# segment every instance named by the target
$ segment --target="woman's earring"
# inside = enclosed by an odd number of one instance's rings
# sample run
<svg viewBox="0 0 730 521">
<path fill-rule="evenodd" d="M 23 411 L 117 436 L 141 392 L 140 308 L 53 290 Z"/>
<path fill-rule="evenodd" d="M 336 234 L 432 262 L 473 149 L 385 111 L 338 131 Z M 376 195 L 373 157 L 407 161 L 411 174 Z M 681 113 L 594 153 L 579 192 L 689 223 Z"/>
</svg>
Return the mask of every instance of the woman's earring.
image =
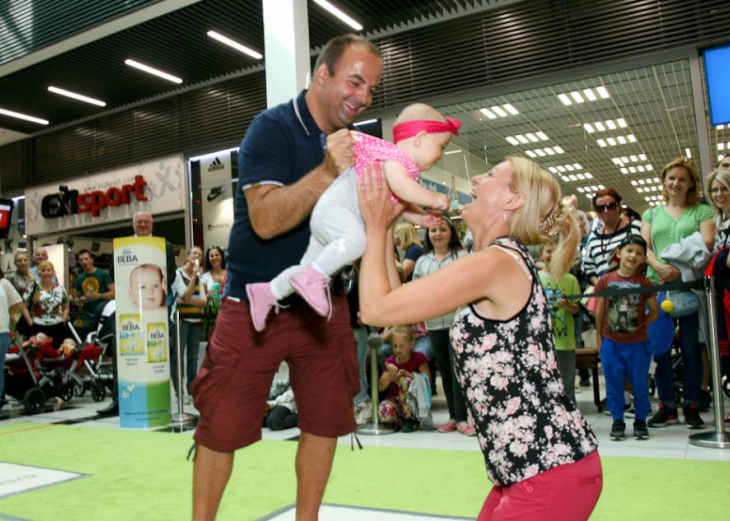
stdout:
<svg viewBox="0 0 730 521">
<path fill-rule="evenodd" d="M 506 210 L 503 210 L 503 219 L 506 223 L 507 219 L 507 215 Z"/>
</svg>

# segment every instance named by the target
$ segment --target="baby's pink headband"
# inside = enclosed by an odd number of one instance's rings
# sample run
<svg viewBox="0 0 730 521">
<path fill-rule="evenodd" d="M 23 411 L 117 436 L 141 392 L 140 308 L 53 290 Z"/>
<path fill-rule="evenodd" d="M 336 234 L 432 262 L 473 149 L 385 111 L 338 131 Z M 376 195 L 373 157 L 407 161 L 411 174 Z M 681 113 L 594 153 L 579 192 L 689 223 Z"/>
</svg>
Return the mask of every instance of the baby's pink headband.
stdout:
<svg viewBox="0 0 730 521">
<path fill-rule="evenodd" d="M 420 132 L 425 132 L 430 134 L 448 132 L 458 136 L 459 134 L 458 130 L 462 123 L 454 118 L 446 118 L 447 122 L 443 122 L 428 120 L 416 120 L 401 123 L 393 127 L 394 144 L 400 141 L 414 136 Z"/>
</svg>

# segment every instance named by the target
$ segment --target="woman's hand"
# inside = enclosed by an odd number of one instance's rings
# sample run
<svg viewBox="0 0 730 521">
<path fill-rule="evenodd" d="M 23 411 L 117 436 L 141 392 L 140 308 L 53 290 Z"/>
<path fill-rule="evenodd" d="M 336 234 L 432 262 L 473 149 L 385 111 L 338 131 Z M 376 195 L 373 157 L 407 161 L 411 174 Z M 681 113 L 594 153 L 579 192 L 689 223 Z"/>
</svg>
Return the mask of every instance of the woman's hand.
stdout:
<svg viewBox="0 0 730 521">
<path fill-rule="evenodd" d="M 655 270 L 658 276 L 659 282 L 661 284 L 672 282 L 680 279 L 681 275 L 677 268 L 670 264 L 660 264 L 656 266 Z"/>
<path fill-rule="evenodd" d="M 405 206 L 401 204 L 394 205 L 390 199 L 390 190 L 382 171 L 381 165 L 377 163 L 372 163 L 364 174 L 359 187 L 359 205 L 364 224 L 368 228 L 388 229 L 405 210 Z"/>
</svg>

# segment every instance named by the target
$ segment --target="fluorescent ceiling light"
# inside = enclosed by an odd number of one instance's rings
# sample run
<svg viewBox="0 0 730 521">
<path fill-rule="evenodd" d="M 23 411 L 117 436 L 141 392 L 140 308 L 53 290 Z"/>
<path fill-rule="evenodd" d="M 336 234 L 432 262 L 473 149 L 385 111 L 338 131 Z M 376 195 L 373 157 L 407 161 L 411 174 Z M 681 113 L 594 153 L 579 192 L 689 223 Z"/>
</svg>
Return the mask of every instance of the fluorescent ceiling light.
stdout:
<svg viewBox="0 0 730 521">
<path fill-rule="evenodd" d="M 483 108 L 479 111 L 490 119 L 497 119 L 497 116 L 488 109 L 487 108 Z"/>
<path fill-rule="evenodd" d="M 527 133 L 526 136 L 530 141 L 534 142 L 538 142 L 539 140 L 539 138 L 532 133 Z"/>
<path fill-rule="evenodd" d="M 370 124 L 375 123 L 379 120 L 377 119 L 370 119 L 362 121 L 353 124 L 353 126 L 359 126 L 366 125 Z"/>
<path fill-rule="evenodd" d="M 569 171 L 573 171 L 575 170 L 573 166 L 571 165 L 566 165 L 565 168 Z"/>
<path fill-rule="evenodd" d="M 566 172 L 566 168 L 563 166 L 558 166 L 557 169 L 561 172 Z"/>
<path fill-rule="evenodd" d="M 611 159 L 613 163 L 618 166 L 623 166 L 623 162 L 620 158 L 616 157 L 615 157 Z"/>
<path fill-rule="evenodd" d="M 448 155 L 462 153 L 462 150 L 450 150 L 452 151 L 448 151 L 444 152 L 444 155 Z"/>
<path fill-rule="evenodd" d="M 554 149 L 556 153 L 561 154 L 565 153 L 564 152 L 564 150 L 559 146 L 554 146 L 553 149 Z"/>
<path fill-rule="evenodd" d="M 610 137 L 607 139 L 608 144 L 612 146 L 616 146 L 618 144 L 614 138 Z"/>
<path fill-rule="evenodd" d="M 602 122 L 598 121 L 600 122 L 595 122 L 594 124 L 597 130 L 601 132 L 604 132 L 606 129 Z"/>
<path fill-rule="evenodd" d="M 540 131 L 539 131 L 535 134 L 542 140 L 547 140 L 549 139 L 547 135 L 544 132 Z"/>
<path fill-rule="evenodd" d="M 578 173 L 577 175 L 576 173 L 576 177 L 580 180 L 584 180 L 585 178 L 585 177 L 582 173 Z"/>
<path fill-rule="evenodd" d="M 591 173 L 587 172 L 584 173 L 584 174 L 587 180 L 588 179 L 592 179 L 593 177 Z"/>
<path fill-rule="evenodd" d="M 561 180 L 566 183 L 570 181 L 568 177 L 566 176 L 561 176 Z"/>
<path fill-rule="evenodd" d="M 154 68 L 131 59 L 127 59 L 124 63 L 128 65 L 143 71 L 157 76 L 180 85 L 184 81 L 179 78 L 167 73 Z"/>
<path fill-rule="evenodd" d="M 601 86 L 596 89 L 601 98 L 606 99 L 610 97 L 610 95 L 608 91 L 605 86 Z"/>
<path fill-rule="evenodd" d="M 529 143 L 528 139 L 525 136 L 521 135 L 517 135 L 516 138 L 520 143 L 527 144 Z"/>
<path fill-rule="evenodd" d="M 717 146 L 717 150 L 720 151 L 724 150 L 724 143 L 720 142 L 718 142 Z"/>
<path fill-rule="evenodd" d="M 632 166 L 628 168 L 631 173 L 636 173 L 637 171 L 636 167 Z"/>
<path fill-rule="evenodd" d="M 722 124 L 720 125 L 719 125 L 715 128 L 718 130 L 722 130 L 724 129 L 724 125 Z"/>
<path fill-rule="evenodd" d="M 621 129 L 622 128 L 626 128 L 627 126 L 627 124 L 624 118 L 619 118 L 617 121 Z"/>
<path fill-rule="evenodd" d="M 538 149 L 534 151 L 536 152 L 538 156 L 543 157 L 546 155 L 545 151 L 541 150 L 542 149 Z"/>
<path fill-rule="evenodd" d="M 686 157 L 690 159 L 692 158 L 692 153 L 690 148 L 686 148 L 685 150 L 686 154 Z"/>
<path fill-rule="evenodd" d="M 656 183 L 660 183 L 660 179 L 657 177 L 656 177 L 652 180 Z"/>
<path fill-rule="evenodd" d="M 574 91 L 570 92 L 570 94 L 573 99 L 576 103 L 584 103 L 585 99 L 582 97 L 580 93 L 576 91 Z"/>
<path fill-rule="evenodd" d="M 582 187 L 577 187 L 577 190 L 582 193 L 584 192 L 584 188 Z"/>
<path fill-rule="evenodd" d="M 75 99 L 99 106 L 103 107 L 107 105 L 105 102 L 76 93 L 55 87 L 49 85 L 48 91 L 71 98 Z"/>
<path fill-rule="evenodd" d="M 503 105 L 504 109 L 506 109 L 510 114 L 514 115 L 518 115 L 519 113 L 519 111 L 510 104 L 509 103 Z"/>
<path fill-rule="evenodd" d="M 650 164 L 648 165 L 646 165 L 646 167 L 647 171 L 651 171 L 653 170 L 653 166 Z M 657 177 L 657 182 L 659 182 L 658 179 Z"/>
<path fill-rule="evenodd" d="M 556 173 L 555 174 L 559 172 L 557 168 L 553 167 L 549 167 L 549 171 L 552 173 Z"/>
<path fill-rule="evenodd" d="M 509 143 L 515 146 L 519 146 L 519 142 L 515 137 L 511 136 L 507 136 L 506 139 Z"/>
<path fill-rule="evenodd" d="M 247 55 L 255 59 L 259 60 L 263 58 L 263 55 L 256 51 L 252 49 L 221 34 L 211 30 L 207 32 L 208 36 L 216 40 L 237 50 L 242 53 Z"/>
<path fill-rule="evenodd" d="M 590 123 L 584 123 L 584 125 L 583 125 L 586 131 L 590 133 L 594 133 L 596 131 Z"/>
<path fill-rule="evenodd" d="M 598 143 L 600 147 L 605 147 L 607 146 L 606 142 L 602 139 L 598 139 L 600 140 L 597 140 L 597 145 Z"/>
<path fill-rule="evenodd" d="M 546 149 L 542 149 L 549 155 L 555 155 L 556 153 L 556 152 L 553 148 L 549 147 L 544 148 Z"/>
<path fill-rule="evenodd" d="M 632 162 L 637 162 L 638 160 L 637 156 L 633 155 L 632 155 L 630 156 L 629 156 Z"/>
<path fill-rule="evenodd" d="M 622 156 L 621 159 L 623 163 L 627 163 L 629 162 L 629 158 L 625 156 Z"/>
<path fill-rule="evenodd" d="M 572 105 L 572 102 L 569 97 L 565 94 L 559 94 L 558 96 L 560 100 L 564 105 L 569 106 L 567 105 Z"/>
<path fill-rule="evenodd" d="M 615 123 L 611 120 L 606 120 L 605 123 L 608 128 L 612 130 L 614 130 L 617 128 Z"/>
<path fill-rule="evenodd" d="M 628 138 L 629 142 L 633 143 L 637 142 L 637 141 L 636 137 L 632 134 L 631 134 L 626 137 Z"/>
<path fill-rule="evenodd" d="M 724 155 L 718 155 L 717 158 L 718 161 L 722 161 L 724 157 Z"/>
<path fill-rule="evenodd" d="M 623 145 L 628 143 L 625 137 L 623 136 L 619 136 L 616 138 L 619 143 Z"/>
<path fill-rule="evenodd" d="M 631 184 L 634 186 L 635 186 L 639 183 L 635 180 L 631 180 Z"/>
<path fill-rule="evenodd" d="M 576 163 L 574 163 L 573 166 L 575 169 L 580 170 L 582 169 L 582 166 L 580 164 Z"/>
<path fill-rule="evenodd" d="M 622 173 L 623 174 L 627 174 L 629 173 L 628 169 L 624 167 L 620 169 Z"/>
<path fill-rule="evenodd" d="M 592 89 L 584 89 L 583 92 L 586 97 L 591 101 L 595 101 L 597 98 L 595 94 L 593 93 Z"/>
<path fill-rule="evenodd" d="M 326 0 L 314 0 L 314 2 L 329 12 L 334 16 L 342 21 L 357 31 L 361 31 L 364 27 L 362 25 L 335 6 Z"/>
<path fill-rule="evenodd" d="M 578 179 L 576 175 L 572 174 L 571 174 L 567 177 L 572 181 L 577 181 Z"/>
<path fill-rule="evenodd" d="M 501 117 L 507 117 L 508 115 L 508 113 L 504 111 L 501 107 L 497 106 L 493 106 L 492 108 L 491 106 L 492 111 L 493 111 Z"/>
<path fill-rule="evenodd" d="M 638 167 L 637 165 L 637 169 L 638 171 L 643 173 L 645 170 L 644 166 L 643 165 L 639 165 Z"/>
<path fill-rule="evenodd" d="M 639 154 L 639 156 L 638 156 L 641 161 L 647 161 L 647 159 L 646 155 L 642 153 L 643 154 Z"/>
<path fill-rule="evenodd" d="M 40 124 L 44 125 L 48 125 L 49 121 L 31 116 L 16 112 L 0 108 L 0 114 Z"/>
<path fill-rule="evenodd" d="M 529 157 L 534 158 L 536 157 L 536 154 L 532 151 L 526 151 L 526 153 Z"/>
</svg>

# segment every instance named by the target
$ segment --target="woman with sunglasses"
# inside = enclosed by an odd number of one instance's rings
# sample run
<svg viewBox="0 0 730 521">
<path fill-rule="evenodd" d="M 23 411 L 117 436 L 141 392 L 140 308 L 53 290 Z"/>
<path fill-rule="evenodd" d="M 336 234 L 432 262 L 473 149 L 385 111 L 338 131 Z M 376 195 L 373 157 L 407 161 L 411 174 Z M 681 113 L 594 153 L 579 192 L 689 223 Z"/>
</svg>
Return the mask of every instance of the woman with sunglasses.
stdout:
<svg viewBox="0 0 730 521">
<path fill-rule="evenodd" d="M 662 259 L 662 254 L 666 247 L 676 243 L 698 231 L 711 252 L 714 245 L 714 232 L 713 211 L 706 205 L 700 204 L 701 182 L 698 170 L 692 162 L 684 158 L 678 158 L 665 165 L 661 174 L 663 203 L 648 209 L 642 214 L 642 235 L 648 244 L 647 259 L 649 266 L 647 275 L 655 285 L 681 281 L 680 271 L 676 267 Z M 704 427 L 699 411 L 703 372 L 702 352 L 699 338 L 700 320 L 698 311 L 679 318 L 681 352 L 683 364 L 684 396 L 683 410 L 686 426 L 690 429 L 699 429 Z M 670 350 L 663 354 L 655 357 L 656 366 L 655 377 L 660 403 L 658 412 L 648 421 L 649 427 L 662 427 L 679 422 L 675 400 L 672 354 Z"/>
<path fill-rule="evenodd" d="M 596 214 L 602 222 L 601 226 L 590 233 L 584 249 L 583 262 L 583 269 L 589 284 L 595 285 L 600 277 L 606 273 L 614 253 L 625 237 L 632 235 L 641 235 L 641 224 L 637 221 L 631 221 L 626 217 L 622 215 L 621 208 L 622 198 L 614 188 L 608 187 L 597 191 L 593 198 L 593 207 Z"/>
</svg>

